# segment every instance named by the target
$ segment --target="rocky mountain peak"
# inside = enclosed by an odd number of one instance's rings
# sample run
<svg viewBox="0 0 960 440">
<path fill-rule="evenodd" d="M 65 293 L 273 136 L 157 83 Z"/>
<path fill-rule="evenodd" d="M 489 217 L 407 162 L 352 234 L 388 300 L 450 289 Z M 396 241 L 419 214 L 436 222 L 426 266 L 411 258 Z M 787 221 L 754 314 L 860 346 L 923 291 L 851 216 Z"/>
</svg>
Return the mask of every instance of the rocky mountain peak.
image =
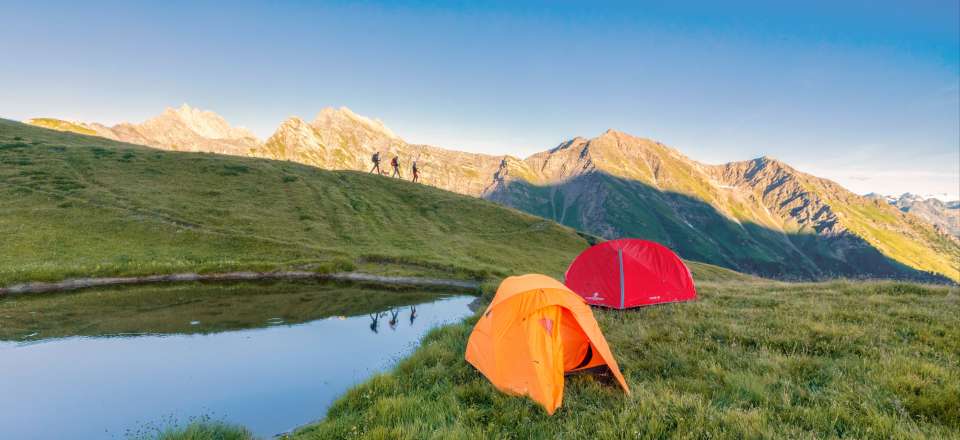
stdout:
<svg viewBox="0 0 960 440">
<path fill-rule="evenodd" d="M 384 125 L 382 121 L 365 117 L 355 113 L 347 107 L 342 107 L 335 109 L 330 106 L 321 110 L 311 124 L 319 129 L 328 129 L 341 131 L 348 130 L 362 130 L 375 133 L 387 138 L 399 140 L 397 135 Z"/>
<path fill-rule="evenodd" d="M 160 114 L 141 123 L 120 123 L 109 127 L 101 124 L 93 123 L 72 123 L 46 118 L 36 119 L 34 123 L 42 126 L 85 134 L 91 134 L 120 141 L 146 145 L 161 149 L 181 151 L 199 151 L 241 155 L 245 155 L 262 142 L 246 129 L 232 126 L 223 118 L 214 112 L 202 110 L 184 104 L 177 108 L 167 108 Z"/>
<path fill-rule="evenodd" d="M 960 211 L 957 202 L 945 202 L 933 197 L 927 197 L 910 193 L 905 193 L 899 196 L 889 196 L 885 198 L 889 204 L 903 212 L 912 214 L 934 225 L 938 231 L 960 239 Z"/>
<path fill-rule="evenodd" d="M 307 137 L 312 135 L 314 131 L 311 125 L 299 117 L 293 116 L 283 120 L 273 134 L 267 139 L 266 144 L 270 144 L 279 141 L 289 142 L 294 139 L 301 141 Z"/>
<path fill-rule="evenodd" d="M 299 129 L 303 127 L 307 127 L 309 124 L 301 118 L 296 116 L 292 116 L 282 121 L 277 131 L 288 129 Z"/>
<path fill-rule="evenodd" d="M 222 139 L 226 140 L 243 139 L 257 139 L 250 131 L 241 127 L 233 127 L 221 116 L 211 111 L 198 109 L 185 103 L 177 108 L 166 108 L 163 113 L 159 116 L 147 121 L 144 125 L 154 125 L 171 129 L 178 123 L 201 137 L 208 139 Z"/>
<path fill-rule="evenodd" d="M 783 169 L 785 170 L 792 171 L 794 170 L 783 162 L 773 157 L 765 155 L 751 161 L 755 167 L 762 168 L 769 168 L 773 170 L 779 170 Z"/>
<path fill-rule="evenodd" d="M 603 132 L 600 136 L 601 137 L 609 136 L 612 137 L 618 137 L 631 136 L 631 135 L 613 128 L 609 128 Z"/>
</svg>

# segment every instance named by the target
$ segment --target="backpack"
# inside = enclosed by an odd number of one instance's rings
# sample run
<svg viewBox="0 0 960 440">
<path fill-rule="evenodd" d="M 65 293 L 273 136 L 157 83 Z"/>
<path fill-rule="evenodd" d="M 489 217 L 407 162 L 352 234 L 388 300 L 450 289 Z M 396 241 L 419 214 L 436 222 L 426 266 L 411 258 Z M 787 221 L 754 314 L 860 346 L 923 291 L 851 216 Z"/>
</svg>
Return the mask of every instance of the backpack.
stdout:
<svg viewBox="0 0 960 440">
<path fill-rule="evenodd" d="M 394 157 L 391 162 L 391 165 L 395 167 L 399 165 L 397 157 Z"/>
<path fill-rule="evenodd" d="M 380 161 L 379 154 L 380 153 L 374 153 L 371 158 L 372 162 L 378 162 Z"/>
</svg>

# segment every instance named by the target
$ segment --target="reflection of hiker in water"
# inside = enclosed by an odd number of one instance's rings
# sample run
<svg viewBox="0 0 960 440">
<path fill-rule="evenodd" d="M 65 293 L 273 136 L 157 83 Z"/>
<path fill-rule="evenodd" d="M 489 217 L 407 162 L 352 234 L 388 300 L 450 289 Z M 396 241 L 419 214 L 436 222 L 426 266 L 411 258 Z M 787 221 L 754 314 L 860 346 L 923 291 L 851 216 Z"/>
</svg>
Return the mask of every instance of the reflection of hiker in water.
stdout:
<svg viewBox="0 0 960 440">
<path fill-rule="evenodd" d="M 374 332 L 374 333 L 378 333 L 378 321 L 380 316 L 379 313 L 374 313 L 376 314 L 370 315 L 372 321 L 370 325 L 370 330 Z"/>
<path fill-rule="evenodd" d="M 397 325 L 398 321 L 399 310 L 395 309 L 391 309 L 391 318 L 389 322 L 388 323 L 391 328 L 391 330 L 395 330 Z"/>
<path fill-rule="evenodd" d="M 380 154 L 379 152 L 375 152 L 371 158 L 372 164 L 373 162 L 373 167 L 371 168 L 370 173 L 372 173 L 375 169 L 377 172 L 377 174 L 381 174 L 380 165 Z"/>
<path fill-rule="evenodd" d="M 414 159 L 412 163 L 412 176 L 413 174 L 412 182 L 418 182 L 419 178 L 419 170 L 416 159 Z"/>
<path fill-rule="evenodd" d="M 391 161 L 391 165 L 393 168 L 393 175 L 390 177 L 395 177 L 402 178 L 399 168 L 399 161 L 398 156 L 394 156 L 392 160 Z"/>
<path fill-rule="evenodd" d="M 416 308 L 415 306 L 411 306 L 410 317 L 409 316 L 410 325 L 412 325 L 413 324 L 415 319 L 416 319 L 417 313 Z"/>
</svg>

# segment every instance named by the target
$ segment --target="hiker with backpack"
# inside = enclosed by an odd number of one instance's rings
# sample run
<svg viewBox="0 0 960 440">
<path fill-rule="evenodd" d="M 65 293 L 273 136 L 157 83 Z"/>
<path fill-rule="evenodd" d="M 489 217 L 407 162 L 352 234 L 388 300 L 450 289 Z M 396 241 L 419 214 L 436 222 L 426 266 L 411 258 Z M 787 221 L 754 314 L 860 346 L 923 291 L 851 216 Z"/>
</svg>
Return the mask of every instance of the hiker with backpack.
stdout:
<svg viewBox="0 0 960 440">
<path fill-rule="evenodd" d="M 402 177 L 399 170 L 399 161 L 398 156 L 394 156 L 392 160 L 391 159 L 391 164 L 393 168 L 393 174 L 391 177 L 403 178 Z"/>
<path fill-rule="evenodd" d="M 374 170 L 376 170 L 378 175 L 381 174 L 380 166 L 380 154 L 378 150 L 377 152 L 375 152 L 371 158 L 372 163 L 373 161 L 373 166 L 370 171 L 372 174 Z"/>
<path fill-rule="evenodd" d="M 413 175 L 412 182 L 418 182 L 419 178 L 419 170 L 417 165 L 417 161 L 415 158 L 412 163 L 412 173 Z"/>
</svg>

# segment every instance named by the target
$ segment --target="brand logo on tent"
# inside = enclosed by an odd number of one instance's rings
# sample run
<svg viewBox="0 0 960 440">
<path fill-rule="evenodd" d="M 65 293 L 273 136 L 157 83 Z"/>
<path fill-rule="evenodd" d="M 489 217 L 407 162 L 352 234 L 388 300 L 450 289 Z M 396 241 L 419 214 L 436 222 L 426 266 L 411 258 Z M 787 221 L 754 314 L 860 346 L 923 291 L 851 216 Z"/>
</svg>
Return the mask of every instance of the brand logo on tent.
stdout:
<svg viewBox="0 0 960 440">
<path fill-rule="evenodd" d="M 602 301 L 606 298 L 599 296 L 601 295 L 597 292 L 593 292 L 593 294 L 585 299 L 589 301 Z"/>
<path fill-rule="evenodd" d="M 553 320 L 546 318 L 540 319 L 540 323 L 546 331 L 547 333 L 552 335 L 553 324 L 554 324 Z"/>
</svg>

